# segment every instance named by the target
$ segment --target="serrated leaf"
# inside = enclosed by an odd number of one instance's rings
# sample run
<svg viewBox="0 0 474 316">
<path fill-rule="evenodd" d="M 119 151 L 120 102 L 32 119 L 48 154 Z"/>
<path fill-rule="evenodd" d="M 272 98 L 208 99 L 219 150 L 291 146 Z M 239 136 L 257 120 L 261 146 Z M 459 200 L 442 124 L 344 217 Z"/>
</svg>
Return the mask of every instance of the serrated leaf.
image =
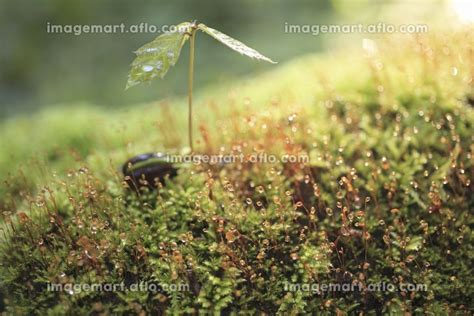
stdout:
<svg viewBox="0 0 474 316">
<path fill-rule="evenodd" d="M 159 36 L 154 40 L 144 45 L 134 52 L 137 56 L 132 63 L 127 82 L 126 89 L 144 82 L 147 82 L 158 77 L 163 78 L 166 74 L 171 66 L 174 66 L 178 60 L 182 47 L 189 37 L 186 33 L 192 24 L 187 21 L 176 26 L 176 32 L 168 32 Z"/>
<path fill-rule="evenodd" d="M 203 24 L 199 24 L 197 28 L 206 33 L 233 50 L 241 54 L 249 57 L 254 59 L 266 61 L 272 63 L 276 63 L 269 58 L 263 55 L 257 51 L 247 46 L 241 42 L 221 32 L 207 26 Z"/>
</svg>

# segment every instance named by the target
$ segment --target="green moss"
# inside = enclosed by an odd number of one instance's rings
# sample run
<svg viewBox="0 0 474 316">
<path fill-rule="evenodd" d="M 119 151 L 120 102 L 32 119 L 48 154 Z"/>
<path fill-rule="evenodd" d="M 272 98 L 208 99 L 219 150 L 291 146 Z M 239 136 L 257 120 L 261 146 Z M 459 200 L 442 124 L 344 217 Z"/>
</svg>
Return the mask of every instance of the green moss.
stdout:
<svg viewBox="0 0 474 316">
<path fill-rule="evenodd" d="M 88 110 L 71 111 L 60 109 L 5 123 L 2 129 L 8 150 L 0 155 L 1 169 L 8 181 L 1 192 L 4 224 L 0 256 L 0 276 L 3 310 L 11 314 L 76 314 L 95 313 L 124 314 L 196 312 L 289 314 L 308 313 L 426 313 L 435 315 L 473 310 L 470 300 L 474 293 L 471 263 L 473 259 L 472 136 L 473 112 L 467 96 L 472 95 L 472 65 L 462 64 L 471 54 L 461 40 L 467 33 L 451 35 L 448 40 L 420 37 L 417 42 L 379 42 L 380 55 L 345 62 L 324 56 L 308 56 L 248 82 L 206 91 L 199 97 L 201 138 L 197 148 L 201 153 L 288 154 L 309 155 L 309 163 L 228 164 L 223 166 L 185 165 L 156 192 L 145 188 L 138 194 L 126 189 L 118 170 L 121 163 L 136 153 L 180 148 L 186 115 L 172 114 L 168 104 L 140 107 L 125 113 L 106 114 Z M 47 291 L 47 284 L 135 284 L 141 282 L 162 286 L 161 293 L 142 291 Z M 390 283 L 398 288 L 394 291 L 315 291 L 325 284 L 364 286 Z M 426 290 L 399 292 L 399 284 L 426 284 Z M 433 51 L 431 59 L 418 49 L 421 43 Z M 36 165 L 26 163 L 36 155 L 43 162 Z M 443 53 L 447 44 L 457 56 Z M 175 291 L 170 288 L 185 284 L 185 291 Z M 23 178 L 13 172 L 22 164 Z M 171 100 L 171 105 L 181 106 L 181 100 Z M 456 76 L 451 75 L 453 66 L 459 70 Z M 296 284 L 300 290 L 289 289 Z"/>
</svg>

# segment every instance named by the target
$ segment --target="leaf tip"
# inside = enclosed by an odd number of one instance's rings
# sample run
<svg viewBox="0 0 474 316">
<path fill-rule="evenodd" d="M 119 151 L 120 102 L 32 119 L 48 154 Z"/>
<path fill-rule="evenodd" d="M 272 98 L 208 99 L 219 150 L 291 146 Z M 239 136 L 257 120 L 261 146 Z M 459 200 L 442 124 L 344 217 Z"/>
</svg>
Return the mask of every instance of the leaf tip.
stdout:
<svg viewBox="0 0 474 316">
<path fill-rule="evenodd" d="M 138 84 L 136 81 L 133 81 L 129 79 L 126 84 L 125 87 L 124 91 L 125 90 L 126 91 L 132 87 Z"/>
</svg>

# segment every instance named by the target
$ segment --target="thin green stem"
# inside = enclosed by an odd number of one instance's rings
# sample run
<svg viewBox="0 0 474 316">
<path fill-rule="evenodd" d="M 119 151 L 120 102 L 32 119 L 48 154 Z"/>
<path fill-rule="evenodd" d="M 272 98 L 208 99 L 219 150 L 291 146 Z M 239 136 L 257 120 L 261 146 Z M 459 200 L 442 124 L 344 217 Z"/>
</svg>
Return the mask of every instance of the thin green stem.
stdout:
<svg viewBox="0 0 474 316">
<path fill-rule="evenodd" d="M 190 37 L 190 49 L 188 77 L 188 130 L 189 146 L 192 154 L 193 150 L 192 119 L 192 99 L 193 85 L 194 63 L 195 38 L 196 34 L 196 29 L 192 29 Z"/>
</svg>

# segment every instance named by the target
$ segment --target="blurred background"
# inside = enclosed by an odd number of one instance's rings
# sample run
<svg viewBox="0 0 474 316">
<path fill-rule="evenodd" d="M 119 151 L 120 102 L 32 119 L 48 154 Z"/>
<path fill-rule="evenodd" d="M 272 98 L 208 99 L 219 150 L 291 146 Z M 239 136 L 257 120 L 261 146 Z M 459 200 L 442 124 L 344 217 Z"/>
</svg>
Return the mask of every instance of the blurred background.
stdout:
<svg viewBox="0 0 474 316">
<path fill-rule="evenodd" d="M 195 19 L 238 39 L 280 63 L 308 53 L 327 52 L 336 47 L 351 47 L 347 43 L 360 41 L 364 34 L 323 34 L 317 35 L 284 33 L 284 23 L 297 24 L 365 23 L 382 21 L 388 23 L 425 23 L 430 26 L 437 21 L 449 21 L 445 17 L 470 18 L 474 9 L 470 1 L 437 0 L 429 1 L 388 0 L 384 1 L 354 0 L 349 1 L 335 0 L 316 1 L 302 0 L 293 1 L 275 0 L 212 0 L 136 1 L 114 0 L 93 1 L 89 0 L 48 0 L 37 2 L 26 0 L 0 0 L 0 116 L 2 120 L 17 114 L 27 113 L 49 106 L 79 101 L 106 108 L 119 108 L 129 104 L 145 102 L 186 93 L 187 49 L 183 50 L 182 61 L 168 73 L 166 80 L 156 81 L 150 86 L 143 85 L 124 91 L 129 65 L 134 58 L 133 51 L 158 35 L 153 33 L 95 34 L 47 34 L 47 24 L 135 24 L 146 23 L 155 25 L 174 24 Z M 272 65 L 250 61 L 234 53 L 208 36 L 200 34 L 197 41 L 195 81 L 197 91 L 201 87 L 234 80 L 240 77 L 267 70 Z"/>
</svg>

